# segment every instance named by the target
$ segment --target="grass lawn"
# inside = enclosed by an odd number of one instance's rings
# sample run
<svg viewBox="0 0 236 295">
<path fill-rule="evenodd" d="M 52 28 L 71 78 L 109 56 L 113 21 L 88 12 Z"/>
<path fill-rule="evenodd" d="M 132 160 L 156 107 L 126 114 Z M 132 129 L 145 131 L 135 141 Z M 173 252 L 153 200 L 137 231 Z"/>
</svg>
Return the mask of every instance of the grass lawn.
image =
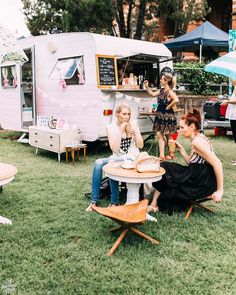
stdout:
<svg viewBox="0 0 236 295">
<path fill-rule="evenodd" d="M 13 226 L 0 225 L 0 245 L 1 249 L 0 264 L 0 294 L 41 294 L 129 294 L 133 295 L 152 294 L 236 294 L 236 213 L 235 198 L 236 166 L 229 165 L 229 161 L 236 158 L 236 146 L 231 137 L 215 137 L 209 132 L 217 154 L 224 164 L 225 190 L 222 204 L 215 204 L 216 213 L 206 213 L 196 208 L 187 222 L 182 215 L 177 213 L 171 216 L 157 212 L 158 223 L 146 223 L 139 228 L 162 242 L 157 246 L 130 233 L 111 258 L 105 255 L 115 241 L 118 235 L 109 233 L 109 229 L 114 226 L 112 222 L 93 212 L 84 212 L 89 200 L 83 195 L 91 190 L 91 176 L 94 159 L 110 155 L 109 149 L 89 150 L 86 163 L 76 161 L 74 168 L 71 163 L 66 164 L 64 155 L 61 163 L 57 163 L 57 154 L 41 151 L 35 156 L 35 148 L 25 144 L 21 144 L 12 139 L 16 133 L 0 132 L 0 161 L 17 166 L 18 172 L 13 182 L 5 186 L 0 196 L 0 214 L 13 220 Z M 145 151 L 151 147 L 151 142 L 145 146 Z M 151 150 L 151 154 L 155 154 L 155 143 Z M 110 201 L 106 200 L 102 202 L 104 206 Z M 177 155 L 175 161 L 181 161 Z M 187 148 L 187 142 L 183 142 Z"/>
</svg>

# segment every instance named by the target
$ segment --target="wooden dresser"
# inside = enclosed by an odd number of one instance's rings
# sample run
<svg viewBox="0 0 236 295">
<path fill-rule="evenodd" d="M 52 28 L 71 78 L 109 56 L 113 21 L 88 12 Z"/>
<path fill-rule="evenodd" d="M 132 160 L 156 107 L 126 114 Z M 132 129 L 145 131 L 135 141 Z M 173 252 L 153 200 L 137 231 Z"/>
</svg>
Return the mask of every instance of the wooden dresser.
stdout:
<svg viewBox="0 0 236 295">
<path fill-rule="evenodd" d="M 66 151 L 65 146 L 74 142 L 76 137 L 76 131 L 71 129 L 67 130 L 63 130 L 51 129 L 47 127 L 31 126 L 29 128 L 29 144 L 36 147 L 36 155 L 37 153 L 39 148 L 57 153 L 58 155 L 58 160 L 60 163 L 60 155 Z"/>
</svg>

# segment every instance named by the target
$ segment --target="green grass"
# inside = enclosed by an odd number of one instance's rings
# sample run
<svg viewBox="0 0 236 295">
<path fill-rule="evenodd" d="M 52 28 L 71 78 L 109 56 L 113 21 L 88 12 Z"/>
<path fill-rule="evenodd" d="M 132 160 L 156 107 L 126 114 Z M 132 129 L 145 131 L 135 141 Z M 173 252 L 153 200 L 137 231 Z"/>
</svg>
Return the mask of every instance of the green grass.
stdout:
<svg viewBox="0 0 236 295">
<path fill-rule="evenodd" d="M 87 163 L 77 161 L 74 168 L 71 163 L 67 164 L 63 155 L 61 163 L 57 163 L 57 154 L 41 151 L 36 155 L 33 147 L 15 142 L 15 133 L 0 132 L 0 161 L 15 165 L 18 170 L 15 180 L 4 187 L 4 191 L 0 196 L 0 214 L 13 220 L 13 226 L 0 225 L 0 246 L 1 250 L 0 263 L 0 294 L 43 294 L 130 294 L 134 295 L 151 294 L 235 294 L 236 260 L 235 244 L 236 240 L 236 220 L 235 197 L 236 167 L 228 164 L 229 160 L 236 159 L 235 146 L 231 137 L 212 137 L 213 145 L 224 166 L 225 190 L 223 203 L 215 205 L 216 213 L 206 213 L 196 208 L 187 222 L 182 215 L 176 214 L 172 216 L 157 213 L 158 223 L 146 223 L 139 228 L 162 242 L 157 246 L 130 233 L 125 239 L 111 258 L 105 255 L 116 239 L 119 233 L 112 234 L 108 231 L 115 224 L 95 213 L 86 213 L 84 210 L 88 204 L 88 199 L 83 195 L 91 190 L 91 176 L 93 163 L 96 158 L 109 155 L 109 148 L 88 151 Z M 155 154 L 155 143 L 150 153 Z M 145 146 L 145 150 L 150 149 L 150 143 Z M 102 202 L 104 206 L 110 201 L 106 200 Z M 175 161 L 181 161 L 178 156 Z M 13 288 L 9 291 L 12 284 Z"/>
</svg>

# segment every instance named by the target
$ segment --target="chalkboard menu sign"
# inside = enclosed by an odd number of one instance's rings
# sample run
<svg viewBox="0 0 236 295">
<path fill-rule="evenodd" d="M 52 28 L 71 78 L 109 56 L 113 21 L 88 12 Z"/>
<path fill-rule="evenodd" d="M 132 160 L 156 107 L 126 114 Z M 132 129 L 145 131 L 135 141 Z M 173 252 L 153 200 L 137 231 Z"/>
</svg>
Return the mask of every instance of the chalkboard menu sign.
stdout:
<svg viewBox="0 0 236 295">
<path fill-rule="evenodd" d="M 116 58 L 115 56 L 101 55 L 96 55 L 97 75 L 98 87 L 101 88 L 110 88 L 113 86 L 117 86 L 117 67 Z"/>
</svg>

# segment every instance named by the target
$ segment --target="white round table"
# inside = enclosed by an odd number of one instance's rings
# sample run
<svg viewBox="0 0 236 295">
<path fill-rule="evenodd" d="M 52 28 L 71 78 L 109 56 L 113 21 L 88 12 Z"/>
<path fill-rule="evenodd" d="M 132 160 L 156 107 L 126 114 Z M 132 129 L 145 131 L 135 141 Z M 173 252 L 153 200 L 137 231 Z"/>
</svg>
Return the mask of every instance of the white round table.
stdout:
<svg viewBox="0 0 236 295">
<path fill-rule="evenodd" d="M 15 166 L 9 164 L 1 163 L 0 164 L 0 188 L 4 185 L 10 182 L 14 179 L 15 175 L 17 172 L 17 170 Z M 7 218 L 0 216 L 0 223 L 3 224 L 12 224 L 11 220 Z"/>
<path fill-rule="evenodd" d="M 17 170 L 15 166 L 9 164 L 1 163 L 0 164 L 0 186 L 1 186 L 10 182 L 14 179 L 15 175 L 17 172 Z"/>
<path fill-rule="evenodd" d="M 149 183 L 159 181 L 162 177 L 162 176 L 165 172 L 165 171 L 161 166 L 160 171 L 152 172 L 145 172 L 141 173 L 139 172 L 135 169 L 125 169 L 121 167 L 120 163 L 114 162 L 115 163 L 106 164 L 103 168 L 104 171 L 107 177 L 120 182 L 125 182 L 127 185 L 127 199 L 126 204 L 130 204 L 139 202 L 139 188 L 141 183 Z M 115 166 L 119 165 L 118 167 Z"/>
</svg>

